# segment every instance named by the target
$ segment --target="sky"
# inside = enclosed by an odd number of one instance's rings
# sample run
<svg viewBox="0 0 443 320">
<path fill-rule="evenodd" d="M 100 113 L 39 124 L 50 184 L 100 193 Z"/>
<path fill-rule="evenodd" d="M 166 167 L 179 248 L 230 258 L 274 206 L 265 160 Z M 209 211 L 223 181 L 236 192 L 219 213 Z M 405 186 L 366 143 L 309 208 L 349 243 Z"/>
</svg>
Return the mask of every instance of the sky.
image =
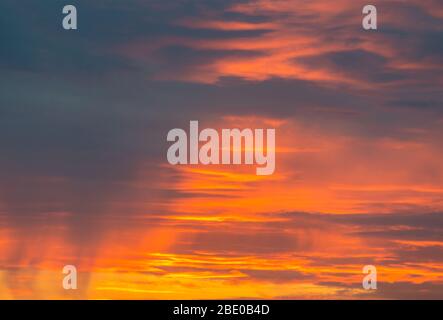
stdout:
<svg viewBox="0 0 443 320">
<path fill-rule="evenodd" d="M 361 26 L 365 1 L 231 0 L 127 0 L 63 1 L 1 0 L 0 13 L 0 299 L 443 299 L 443 7 L 440 0 L 377 1 L 378 30 L 365 31 Z M 167 133 L 174 128 L 188 129 L 190 120 L 198 120 L 201 128 L 276 128 L 276 167 L 273 176 L 256 176 L 254 166 L 172 165 L 167 162 Z M 78 30 L 62 29 L 62 7 L 68 4 L 77 6 Z M 78 290 L 63 290 L 63 266 L 74 265 L 78 271 Z M 377 266 L 377 290 L 362 290 L 363 266 Z"/>
</svg>

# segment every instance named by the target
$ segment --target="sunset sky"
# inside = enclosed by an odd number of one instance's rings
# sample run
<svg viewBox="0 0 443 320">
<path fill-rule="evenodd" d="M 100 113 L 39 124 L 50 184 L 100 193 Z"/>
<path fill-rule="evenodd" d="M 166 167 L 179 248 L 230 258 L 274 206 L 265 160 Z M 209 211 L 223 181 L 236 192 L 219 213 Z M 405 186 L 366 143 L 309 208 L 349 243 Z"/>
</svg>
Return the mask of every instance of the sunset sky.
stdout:
<svg viewBox="0 0 443 320">
<path fill-rule="evenodd" d="M 124 0 L 19 0 L 2 0 L 0 4 L 0 299 L 382 299 L 443 298 L 443 6 L 441 0 L 375 1 L 378 12 L 378 30 L 365 31 L 362 27 L 362 8 L 369 2 L 358 0 Z M 198 120 L 201 128 L 276 128 L 276 167 L 273 175 L 257 176 L 253 165 L 170 165 L 166 159 L 168 131 L 174 128 L 189 130 L 189 121 Z M 62 8 L 69 3 L 78 7 L 78 31 L 62 29 Z M 76 265 L 78 272 L 78 290 L 63 290 L 63 266 Z M 362 287 L 364 265 L 377 266 L 378 290 L 366 291 Z"/>
</svg>

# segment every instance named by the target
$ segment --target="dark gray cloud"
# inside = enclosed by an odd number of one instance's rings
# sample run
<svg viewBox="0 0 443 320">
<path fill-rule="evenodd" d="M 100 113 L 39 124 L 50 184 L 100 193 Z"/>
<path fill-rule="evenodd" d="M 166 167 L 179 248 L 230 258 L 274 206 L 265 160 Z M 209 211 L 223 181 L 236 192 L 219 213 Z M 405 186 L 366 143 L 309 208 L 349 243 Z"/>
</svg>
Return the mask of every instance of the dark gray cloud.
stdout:
<svg viewBox="0 0 443 320">
<path fill-rule="evenodd" d="M 162 47 L 157 50 L 151 55 L 149 56 L 151 68 L 159 69 L 162 73 L 169 74 L 191 73 L 197 66 L 210 64 L 215 62 L 222 58 L 240 58 L 257 57 L 265 55 L 265 53 L 258 50 L 201 50 L 182 45 L 171 45 Z"/>
<path fill-rule="evenodd" d="M 134 0 L 128 1 L 93 1 L 76 0 L 69 3 L 76 6 L 78 11 L 78 31 L 65 31 L 62 27 L 62 7 L 67 4 L 54 0 L 40 2 L 25 0 L 19 3 L 7 0 L 0 5 L 0 40 L 3 44 L 0 53 L 0 68 L 57 74 L 61 74 L 65 77 L 80 74 L 89 75 L 108 73 L 118 70 L 136 70 L 136 62 L 116 52 L 114 45 L 120 46 L 135 40 L 151 42 L 164 36 L 209 39 L 253 37 L 268 30 L 228 30 L 196 29 L 178 25 L 178 19 L 214 14 L 230 5 L 234 1 L 213 1 L 209 2 L 189 1 L 173 2 L 167 5 L 160 1 L 150 1 L 146 3 Z"/>
<path fill-rule="evenodd" d="M 295 62 L 305 64 L 314 69 L 320 69 L 324 68 L 328 69 L 332 69 L 335 73 L 347 76 L 351 79 L 359 79 L 377 83 L 390 82 L 404 79 L 407 76 L 400 72 L 396 72 L 388 66 L 388 59 L 384 56 L 360 49 L 331 52 L 317 56 L 310 56 L 303 58 L 298 58 Z"/>
<path fill-rule="evenodd" d="M 389 214 L 348 214 L 344 215 L 326 214 L 291 213 L 282 215 L 290 220 L 283 223 L 277 222 L 270 224 L 276 224 L 274 227 L 286 225 L 309 227 L 315 226 L 334 225 L 338 226 L 342 225 L 354 227 L 350 234 L 358 237 L 367 238 L 371 238 L 377 240 L 406 240 L 433 241 L 443 241 L 443 214 L 439 212 L 427 213 L 409 213 L 396 212 Z"/>
<path fill-rule="evenodd" d="M 255 235 L 247 234 L 245 232 L 230 230 L 225 232 L 217 231 L 212 227 L 208 227 L 208 232 L 200 232 L 196 234 L 190 234 L 186 236 L 189 239 L 182 239 L 183 241 L 178 243 L 173 250 L 180 253 L 191 253 L 195 251 L 203 251 L 216 252 L 219 254 L 223 254 L 231 252 L 246 254 L 256 254 L 286 252 L 291 252 L 301 249 L 302 245 L 297 243 L 297 239 L 290 235 L 278 232 L 278 230 L 262 230 Z"/>
<path fill-rule="evenodd" d="M 364 293 L 360 293 L 356 294 L 357 297 L 365 299 L 385 299 L 408 300 L 441 300 L 442 297 L 441 292 L 443 292 L 443 283 L 428 282 L 416 283 L 404 281 L 394 282 L 377 281 L 377 290 L 370 290 Z M 343 288 L 341 292 L 345 299 L 350 293 L 351 289 L 361 288 L 361 283 L 328 282 L 321 282 L 322 285 Z"/>
<path fill-rule="evenodd" d="M 285 283 L 297 281 L 301 281 L 309 279 L 313 279 L 314 275 L 293 270 L 240 270 L 246 274 L 250 277 L 257 280 L 262 281 L 267 281 L 275 283 Z"/>
</svg>

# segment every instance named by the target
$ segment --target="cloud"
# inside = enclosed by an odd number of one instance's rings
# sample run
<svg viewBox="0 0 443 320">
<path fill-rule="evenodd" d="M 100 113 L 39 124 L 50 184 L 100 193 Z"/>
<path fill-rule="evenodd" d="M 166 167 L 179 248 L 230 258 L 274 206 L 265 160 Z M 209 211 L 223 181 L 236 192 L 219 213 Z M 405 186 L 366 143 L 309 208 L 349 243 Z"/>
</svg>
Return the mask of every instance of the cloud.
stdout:
<svg viewBox="0 0 443 320">
<path fill-rule="evenodd" d="M 353 79 L 364 80 L 370 82 L 378 82 L 376 83 L 390 82 L 404 79 L 406 76 L 389 68 L 387 64 L 387 60 L 384 56 L 359 49 L 355 50 L 351 50 L 325 53 L 325 54 L 318 56 L 312 55 L 305 58 L 301 57 L 295 61 L 305 64 L 314 69 L 318 68 L 320 69 L 325 68 L 330 70 L 335 73 L 342 74 Z"/>
<path fill-rule="evenodd" d="M 361 1 L 339 0 L 332 7 L 329 1 L 153 1 L 72 1 L 79 11 L 79 30 L 72 32 L 61 29 L 62 5 L 59 1 L 4 1 L 0 6 L 0 148 L 0 260 L 6 281 L 0 284 L 1 291 L 16 297 L 36 297 L 36 291 L 23 290 L 26 279 L 58 296 L 48 285 L 55 276 L 45 274 L 65 263 L 78 263 L 92 278 L 81 296 L 107 296 L 96 288 L 109 287 L 109 281 L 146 291 L 143 285 L 172 287 L 171 292 L 199 297 L 208 280 L 216 289 L 211 298 L 223 291 L 224 296 L 271 297 L 340 297 L 340 293 L 360 297 L 348 283 L 360 288 L 361 266 L 369 262 L 380 265 L 386 288 L 381 297 L 412 297 L 414 290 L 425 289 L 418 297 L 439 297 L 441 272 L 442 197 L 443 173 L 441 162 L 442 112 L 441 42 L 443 13 L 437 1 L 386 1 L 379 5 L 380 29 L 367 34 L 361 28 Z M 261 181 L 244 168 L 172 168 L 166 164 L 166 133 L 173 128 L 186 128 L 193 119 L 208 127 L 278 126 L 277 174 Z"/>
</svg>

